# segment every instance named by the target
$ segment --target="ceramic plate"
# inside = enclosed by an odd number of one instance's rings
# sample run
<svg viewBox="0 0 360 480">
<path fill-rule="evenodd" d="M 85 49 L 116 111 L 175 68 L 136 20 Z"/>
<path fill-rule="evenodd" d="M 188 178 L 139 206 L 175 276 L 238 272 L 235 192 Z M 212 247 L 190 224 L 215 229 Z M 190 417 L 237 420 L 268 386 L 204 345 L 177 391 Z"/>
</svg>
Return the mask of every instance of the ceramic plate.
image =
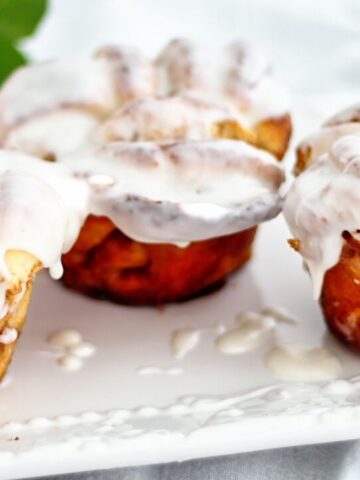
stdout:
<svg viewBox="0 0 360 480">
<path fill-rule="evenodd" d="M 38 278 L 32 299 L 27 325 L 19 343 L 14 360 L 1 390 L 0 417 L 0 478 L 11 478 L 172 461 L 270 448 L 357 438 L 360 432 L 360 358 L 346 350 L 327 334 L 318 308 L 312 299 L 310 282 L 297 255 L 285 245 L 288 233 L 281 218 L 260 229 L 252 262 L 239 274 L 230 279 L 226 287 L 206 297 L 180 305 L 167 306 L 164 310 L 124 307 L 86 298 L 67 290 L 44 274 Z M 264 356 L 277 344 L 299 343 L 311 346 L 324 346 L 338 357 L 343 367 L 342 378 L 349 380 L 312 383 L 281 382 L 264 365 Z M 243 311 L 258 311 L 267 306 L 280 306 L 288 311 L 295 323 L 278 322 L 275 329 L 251 352 L 226 356 L 215 347 L 216 339 L 222 331 L 234 328 L 236 315 Z M 48 334 L 65 327 L 77 328 L 97 349 L 96 354 L 85 360 L 83 369 L 69 372 L 58 365 L 59 351 L 47 343 Z M 171 348 L 172 332 L 189 327 L 200 330 L 199 343 L 180 360 L 174 359 Z"/>
</svg>

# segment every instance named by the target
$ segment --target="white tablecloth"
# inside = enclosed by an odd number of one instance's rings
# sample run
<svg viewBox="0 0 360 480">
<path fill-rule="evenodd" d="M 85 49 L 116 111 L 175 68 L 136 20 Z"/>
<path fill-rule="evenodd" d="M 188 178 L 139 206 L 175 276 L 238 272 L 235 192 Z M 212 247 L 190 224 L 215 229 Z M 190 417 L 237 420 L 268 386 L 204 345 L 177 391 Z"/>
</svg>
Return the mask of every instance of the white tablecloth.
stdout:
<svg viewBox="0 0 360 480">
<path fill-rule="evenodd" d="M 360 441 L 354 442 L 344 442 L 313 446 L 300 447 L 243 454 L 156 466 L 149 466 L 81 473 L 62 476 L 46 477 L 50 480 L 360 480 Z"/>
</svg>

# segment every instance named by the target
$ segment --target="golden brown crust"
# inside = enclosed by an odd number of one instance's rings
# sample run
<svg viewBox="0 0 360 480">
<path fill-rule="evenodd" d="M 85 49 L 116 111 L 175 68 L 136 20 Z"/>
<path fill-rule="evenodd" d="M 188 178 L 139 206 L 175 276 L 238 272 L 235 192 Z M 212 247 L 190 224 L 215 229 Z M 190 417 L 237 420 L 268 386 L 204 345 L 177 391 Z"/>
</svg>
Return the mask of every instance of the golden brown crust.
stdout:
<svg viewBox="0 0 360 480">
<path fill-rule="evenodd" d="M 292 132 L 292 125 L 291 118 L 289 114 L 282 115 L 284 116 L 270 118 L 263 120 L 257 123 L 254 128 L 254 131 L 256 135 L 256 146 L 270 152 L 279 160 L 283 158 L 287 150 Z"/>
<path fill-rule="evenodd" d="M 242 140 L 252 145 L 256 146 L 257 138 L 255 132 L 251 130 L 245 128 L 238 122 L 234 120 L 226 120 L 215 123 L 212 128 L 212 134 L 213 138 L 224 139 Z"/>
<path fill-rule="evenodd" d="M 146 244 L 134 241 L 119 231 L 108 218 L 89 215 L 73 248 L 63 256 L 64 273 L 63 282 L 69 287 L 88 295 L 108 298 L 119 303 L 157 305 L 169 302 L 178 302 L 192 298 L 223 284 L 228 275 L 243 266 L 251 256 L 251 247 L 256 231 L 256 227 L 236 234 L 199 242 L 193 242 L 187 249 L 165 244 Z M 258 123 L 251 131 L 232 120 L 215 123 L 213 127 L 213 138 L 225 138 L 241 140 L 271 152 L 280 160 L 285 154 L 291 134 L 291 120 L 288 114 L 281 117 L 267 119 Z"/>
<path fill-rule="evenodd" d="M 292 132 L 292 125 L 291 118 L 289 114 L 282 115 L 284 116 L 268 118 L 256 123 L 252 129 L 247 129 L 238 122 L 233 120 L 228 120 L 215 123 L 213 127 L 213 137 L 216 138 L 240 140 L 244 141 L 254 146 L 270 152 L 279 160 L 283 158 L 287 150 Z"/>
<path fill-rule="evenodd" d="M 323 285 L 320 303 L 327 323 L 332 333 L 344 343 L 360 353 L 360 241 L 357 240 L 348 233 L 344 233 L 345 242 L 342 251 L 340 260 L 336 265 L 326 272 Z"/>
<path fill-rule="evenodd" d="M 292 249 L 299 253 L 300 250 L 300 240 L 296 239 L 288 239 L 288 243 Z"/>
<path fill-rule="evenodd" d="M 24 324 L 31 292 L 33 280 L 36 273 L 41 267 L 41 263 L 33 256 L 29 253 L 17 250 L 9 250 L 5 256 L 5 261 L 12 275 L 12 281 L 10 287 L 6 293 L 6 298 L 9 305 L 9 311 L 0 321 L 0 334 L 7 328 L 15 328 L 20 335 Z M 12 357 L 17 341 L 7 344 L 0 343 L 0 382 L 5 374 Z"/>
<path fill-rule="evenodd" d="M 296 176 L 303 172 L 309 165 L 310 163 L 312 151 L 310 146 L 306 144 L 302 144 L 297 148 L 296 153 L 296 161 L 294 169 L 294 173 Z"/>
<path fill-rule="evenodd" d="M 107 298 L 120 303 L 143 305 L 159 305 L 169 302 L 178 302 L 192 298 L 223 284 L 228 275 L 242 266 L 251 257 L 251 245 L 255 235 L 256 227 L 233 235 L 193 243 L 185 249 L 166 244 L 146 244 L 134 241 L 119 231 L 110 220 L 104 217 L 88 216 L 77 241 L 71 251 L 63 256 L 64 272 L 63 280 L 66 285 L 88 295 Z"/>
</svg>

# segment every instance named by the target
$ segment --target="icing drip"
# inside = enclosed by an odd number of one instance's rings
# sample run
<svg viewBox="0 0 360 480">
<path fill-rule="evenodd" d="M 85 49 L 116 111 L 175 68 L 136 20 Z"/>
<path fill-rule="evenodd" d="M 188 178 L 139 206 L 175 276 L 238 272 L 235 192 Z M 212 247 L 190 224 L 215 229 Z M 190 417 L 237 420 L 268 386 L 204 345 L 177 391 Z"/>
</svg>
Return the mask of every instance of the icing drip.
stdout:
<svg viewBox="0 0 360 480">
<path fill-rule="evenodd" d="M 183 370 L 181 368 L 177 367 L 166 367 L 146 366 L 142 366 L 144 367 L 139 367 L 137 370 L 137 374 L 143 376 L 165 375 L 172 376 L 177 376 L 183 374 Z"/>
<path fill-rule="evenodd" d="M 219 336 L 216 341 L 217 348 L 221 353 L 230 354 L 241 354 L 253 350 L 262 344 L 267 336 L 273 331 L 276 325 L 276 322 L 272 316 L 260 313 L 249 312 L 245 312 L 237 316 L 238 327 L 232 330 L 230 330 Z"/>
<path fill-rule="evenodd" d="M 74 329 L 68 328 L 56 332 L 52 334 L 48 337 L 48 343 L 53 346 L 61 348 L 68 348 L 78 344 L 82 342 L 82 336 L 80 332 Z"/>
<path fill-rule="evenodd" d="M 283 174 L 273 158 L 268 154 L 240 141 L 221 140 L 191 142 L 166 145 L 131 143 L 111 144 L 69 156 L 56 163 L 45 162 L 33 157 L 9 151 L 0 151 L 0 244 L 3 252 L 12 249 L 24 250 L 37 257 L 45 268 L 49 268 L 52 276 L 57 279 L 62 275 L 61 254 L 71 248 L 85 219 L 90 213 L 107 216 L 123 231 L 133 238 L 149 242 L 172 242 L 177 244 L 232 233 L 271 218 L 279 212 L 281 204 L 277 190 L 283 179 Z M 4 303 L 8 282 L 2 282 L 1 296 Z M 5 281 L 8 276 L 4 263 L 0 273 Z"/>
<path fill-rule="evenodd" d="M 13 343 L 17 339 L 18 335 L 18 333 L 16 329 L 14 328 L 6 327 L 0 335 L 0 344 L 4 344 L 5 345 Z"/>
<path fill-rule="evenodd" d="M 62 353 L 57 360 L 58 365 L 69 371 L 75 371 L 80 369 L 83 367 L 85 359 L 94 355 L 96 351 L 96 347 L 91 343 L 83 340 L 82 334 L 77 330 L 70 328 L 66 328 L 50 335 L 47 340 L 49 344 L 59 349 Z"/>
<path fill-rule="evenodd" d="M 61 275 L 61 268 L 60 258 L 62 253 L 68 250 L 76 239 L 86 215 L 86 208 L 88 201 L 88 192 L 80 182 L 75 180 L 70 172 L 63 166 L 56 164 L 47 164 L 40 160 L 20 154 L 7 151 L 0 151 L 0 243 L 3 251 L 14 249 L 27 251 L 40 260 L 44 267 L 48 267 L 55 276 Z M 5 270 L 1 268 L 1 276 L 8 277 Z"/>
<path fill-rule="evenodd" d="M 71 371 L 75 371 L 80 369 L 83 367 L 83 363 L 82 359 L 75 355 L 69 354 L 64 354 L 66 355 L 60 357 L 58 360 L 58 364 L 65 369 Z"/>
<path fill-rule="evenodd" d="M 170 340 L 170 348 L 175 359 L 182 359 L 199 345 L 201 339 L 205 337 L 205 334 L 215 335 L 214 345 L 220 353 L 227 355 L 237 355 L 246 353 L 252 351 L 265 344 L 270 338 L 278 323 L 285 323 L 293 326 L 296 322 L 289 313 L 283 307 L 271 307 L 269 306 L 258 312 L 247 311 L 238 313 L 235 318 L 236 328 L 232 327 L 228 328 L 224 325 L 220 324 L 205 327 L 201 326 L 191 327 L 173 331 Z"/>
<path fill-rule="evenodd" d="M 343 244 L 342 234 L 345 230 L 354 235 L 360 226 L 360 210 L 355 206 L 360 204 L 359 178 L 360 172 L 360 123 L 337 124 L 343 119 L 354 118 L 356 112 L 347 111 L 338 117 L 334 117 L 318 134 L 311 137 L 303 142 L 300 148 L 310 147 L 309 167 L 296 178 L 288 194 L 284 206 L 284 214 L 293 236 L 299 241 L 299 251 L 303 257 L 312 278 L 315 299 L 319 297 L 325 272 L 336 264 L 339 260 Z"/>
<path fill-rule="evenodd" d="M 173 355 L 176 359 L 181 359 L 197 346 L 199 342 L 201 333 L 199 329 L 188 328 L 187 329 L 177 330 L 173 332 L 171 340 L 171 347 Z"/>
<path fill-rule="evenodd" d="M 55 279 L 58 279 L 62 277 L 63 273 L 63 267 L 61 261 L 59 260 L 58 262 L 52 265 L 51 266 L 49 269 L 50 276 Z"/>
</svg>

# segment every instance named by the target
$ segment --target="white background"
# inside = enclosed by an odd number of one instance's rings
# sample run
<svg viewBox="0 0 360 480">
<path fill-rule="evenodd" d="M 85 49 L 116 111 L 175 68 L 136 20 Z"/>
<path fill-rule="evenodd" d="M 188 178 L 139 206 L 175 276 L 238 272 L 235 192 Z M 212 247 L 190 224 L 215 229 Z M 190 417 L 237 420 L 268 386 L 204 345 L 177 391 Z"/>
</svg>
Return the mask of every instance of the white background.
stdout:
<svg viewBox="0 0 360 480">
<path fill-rule="evenodd" d="M 315 93 L 327 94 L 334 92 L 356 96 L 360 91 L 360 0 L 52 0 L 48 17 L 40 29 L 36 38 L 28 42 L 27 49 L 35 60 L 41 60 L 61 56 L 88 54 L 101 44 L 118 43 L 137 45 L 153 56 L 171 37 L 185 36 L 213 45 L 222 44 L 236 37 L 244 38 L 258 44 L 274 61 L 278 75 L 294 94 Z"/>
</svg>

